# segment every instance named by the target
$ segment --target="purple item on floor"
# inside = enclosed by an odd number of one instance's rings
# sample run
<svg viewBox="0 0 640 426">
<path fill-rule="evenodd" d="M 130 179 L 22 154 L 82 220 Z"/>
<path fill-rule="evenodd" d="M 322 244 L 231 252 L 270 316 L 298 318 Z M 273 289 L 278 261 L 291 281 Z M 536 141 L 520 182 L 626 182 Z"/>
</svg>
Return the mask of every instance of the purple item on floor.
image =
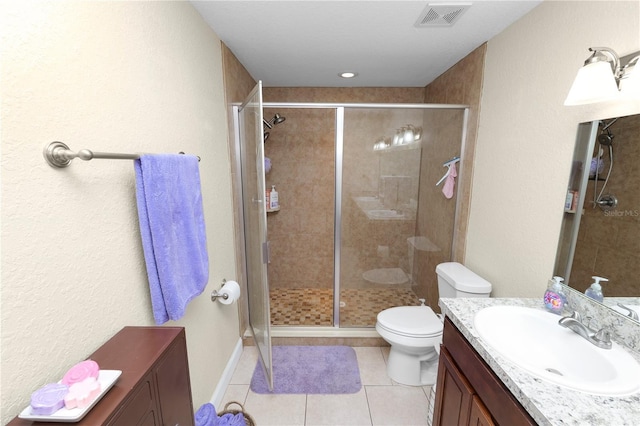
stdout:
<svg viewBox="0 0 640 426">
<path fill-rule="evenodd" d="M 243 413 L 234 414 L 230 413 L 226 413 L 219 417 L 218 421 L 217 426 L 246 426 L 246 422 Z"/>
<path fill-rule="evenodd" d="M 206 403 L 199 408 L 195 414 L 194 418 L 195 422 L 195 426 L 218 426 L 219 422 L 219 418 L 216 411 L 214 405 L 210 403 Z"/>
<path fill-rule="evenodd" d="M 274 390 L 270 392 L 260 360 L 257 364 L 251 382 L 251 390 L 260 394 L 345 394 L 358 392 L 362 387 L 356 354 L 352 347 L 345 346 L 273 346 L 272 352 Z"/>
</svg>

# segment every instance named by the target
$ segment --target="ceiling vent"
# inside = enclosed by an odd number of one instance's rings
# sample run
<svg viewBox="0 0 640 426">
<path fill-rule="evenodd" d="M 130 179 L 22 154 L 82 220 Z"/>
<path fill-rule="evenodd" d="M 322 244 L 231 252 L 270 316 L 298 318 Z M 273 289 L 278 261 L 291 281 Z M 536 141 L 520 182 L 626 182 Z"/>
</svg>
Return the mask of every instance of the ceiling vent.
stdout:
<svg viewBox="0 0 640 426">
<path fill-rule="evenodd" d="M 438 27 L 453 26 L 464 13 L 467 9 L 471 7 L 471 3 L 430 3 L 420 15 L 414 26 L 419 28 Z"/>
</svg>

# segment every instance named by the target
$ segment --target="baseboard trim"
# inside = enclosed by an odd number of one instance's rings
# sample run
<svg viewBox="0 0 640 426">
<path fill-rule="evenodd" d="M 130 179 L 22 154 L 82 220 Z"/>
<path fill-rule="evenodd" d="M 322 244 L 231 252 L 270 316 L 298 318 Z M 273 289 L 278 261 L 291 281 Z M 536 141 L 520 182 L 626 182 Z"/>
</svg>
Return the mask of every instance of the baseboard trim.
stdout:
<svg viewBox="0 0 640 426">
<path fill-rule="evenodd" d="M 220 407 L 225 393 L 230 382 L 236 367 L 238 365 L 243 349 L 242 339 L 239 338 L 223 372 L 210 401 L 215 407 Z"/>
</svg>

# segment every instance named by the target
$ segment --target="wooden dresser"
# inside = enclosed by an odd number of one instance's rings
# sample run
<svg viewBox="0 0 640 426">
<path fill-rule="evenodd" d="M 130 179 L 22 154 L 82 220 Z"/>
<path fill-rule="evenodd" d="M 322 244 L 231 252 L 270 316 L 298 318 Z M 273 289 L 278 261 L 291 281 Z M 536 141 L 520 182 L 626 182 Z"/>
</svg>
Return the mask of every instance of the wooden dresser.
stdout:
<svg viewBox="0 0 640 426">
<path fill-rule="evenodd" d="M 89 357 L 98 363 L 102 370 L 119 370 L 123 372 L 114 385 L 80 422 L 70 424 L 88 426 L 107 425 L 128 426 L 141 425 L 194 426 L 194 416 L 189 374 L 185 332 L 183 327 L 125 327 Z M 37 425 L 51 425 L 60 426 L 65 423 L 35 422 L 16 418 L 8 424 L 12 426 Z"/>
</svg>

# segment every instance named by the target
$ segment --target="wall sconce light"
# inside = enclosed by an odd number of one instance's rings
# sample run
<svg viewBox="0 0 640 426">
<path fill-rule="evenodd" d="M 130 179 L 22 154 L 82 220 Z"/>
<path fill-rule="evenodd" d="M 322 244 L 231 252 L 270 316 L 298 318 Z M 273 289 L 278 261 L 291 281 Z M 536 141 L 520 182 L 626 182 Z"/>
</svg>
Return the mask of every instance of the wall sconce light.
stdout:
<svg viewBox="0 0 640 426">
<path fill-rule="evenodd" d="M 639 70 L 640 51 L 620 58 L 616 52 L 606 47 L 593 47 L 588 50 L 594 53 L 585 61 L 584 66 L 580 68 L 566 99 L 564 105 L 580 105 L 621 98 L 640 99 L 640 74 Z"/>
</svg>

